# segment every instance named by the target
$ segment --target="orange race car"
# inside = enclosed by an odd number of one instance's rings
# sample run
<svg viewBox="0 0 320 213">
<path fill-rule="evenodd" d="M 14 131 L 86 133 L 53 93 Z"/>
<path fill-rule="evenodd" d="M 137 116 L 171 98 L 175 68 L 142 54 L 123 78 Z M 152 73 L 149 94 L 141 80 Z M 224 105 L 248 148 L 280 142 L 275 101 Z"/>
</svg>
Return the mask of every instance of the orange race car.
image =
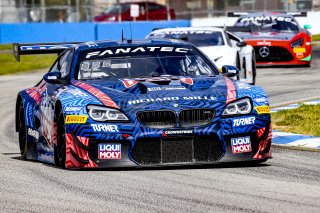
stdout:
<svg viewBox="0 0 320 213">
<path fill-rule="evenodd" d="M 228 17 L 239 17 L 234 26 L 226 28 L 229 31 L 233 31 L 238 36 L 245 40 L 248 44 L 254 47 L 256 54 L 256 64 L 261 66 L 272 65 L 286 65 L 305 66 L 310 67 L 312 57 L 311 34 L 308 30 L 312 27 L 309 25 L 305 25 L 302 29 L 294 17 L 307 15 L 305 12 L 291 13 L 259 12 L 261 13 L 228 13 Z"/>
</svg>

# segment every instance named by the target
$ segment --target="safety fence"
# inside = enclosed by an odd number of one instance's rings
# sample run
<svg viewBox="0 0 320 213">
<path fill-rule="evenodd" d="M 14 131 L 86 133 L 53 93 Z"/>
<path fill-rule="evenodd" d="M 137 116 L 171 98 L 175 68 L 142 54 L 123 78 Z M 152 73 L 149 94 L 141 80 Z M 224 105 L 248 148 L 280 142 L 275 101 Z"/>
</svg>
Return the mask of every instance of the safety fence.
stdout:
<svg viewBox="0 0 320 213">
<path fill-rule="evenodd" d="M 160 21 L 134 22 L 98 23 L 34 23 L 12 24 L 0 24 L 0 44 L 15 43 L 55 42 L 69 42 L 73 41 L 75 42 L 101 40 L 120 40 L 122 37 L 122 30 L 125 39 L 142 39 L 154 29 L 174 27 L 186 27 L 190 26 L 190 20 L 176 20 L 174 21 Z"/>
</svg>

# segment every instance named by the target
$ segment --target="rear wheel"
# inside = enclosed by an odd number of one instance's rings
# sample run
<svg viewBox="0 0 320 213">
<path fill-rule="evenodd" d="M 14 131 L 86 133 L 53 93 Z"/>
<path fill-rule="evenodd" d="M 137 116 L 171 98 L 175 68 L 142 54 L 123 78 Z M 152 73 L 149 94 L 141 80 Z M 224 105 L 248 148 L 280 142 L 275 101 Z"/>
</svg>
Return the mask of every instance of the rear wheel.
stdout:
<svg viewBox="0 0 320 213">
<path fill-rule="evenodd" d="M 57 144 L 55 147 L 55 164 L 60 167 L 65 168 L 66 156 L 66 139 L 65 128 L 65 124 L 64 117 L 62 111 L 60 111 L 58 115 L 57 124 Z"/>
<path fill-rule="evenodd" d="M 21 155 L 23 160 L 26 160 L 27 150 L 27 130 L 25 120 L 25 113 L 23 104 L 22 101 L 19 107 L 19 112 L 18 116 L 19 120 L 19 146 Z"/>
</svg>

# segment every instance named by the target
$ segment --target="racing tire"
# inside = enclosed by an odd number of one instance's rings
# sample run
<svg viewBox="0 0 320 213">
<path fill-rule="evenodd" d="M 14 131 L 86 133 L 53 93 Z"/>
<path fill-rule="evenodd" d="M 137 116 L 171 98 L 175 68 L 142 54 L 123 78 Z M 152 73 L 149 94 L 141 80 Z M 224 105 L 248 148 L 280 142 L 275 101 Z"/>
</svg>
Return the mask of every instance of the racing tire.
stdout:
<svg viewBox="0 0 320 213">
<path fill-rule="evenodd" d="M 65 127 L 65 123 L 64 116 L 62 111 L 60 111 L 57 116 L 57 144 L 55 145 L 54 150 L 55 164 L 59 167 L 63 168 L 64 169 L 67 167 L 65 166 L 66 160 L 66 140 Z"/>
<path fill-rule="evenodd" d="M 240 77 L 241 67 L 239 55 L 237 55 L 236 62 L 236 67 L 239 71 L 239 73 L 236 78 L 237 78 L 238 82 L 240 79 Z"/>
<path fill-rule="evenodd" d="M 255 85 L 256 83 L 256 66 L 254 58 L 252 58 L 252 81 L 251 85 Z"/>
<path fill-rule="evenodd" d="M 27 129 L 25 119 L 25 112 L 24 107 L 22 102 L 21 101 L 19 108 L 19 112 L 18 116 L 19 122 L 19 130 L 18 134 L 19 140 L 19 145 L 21 156 L 23 160 L 27 160 L 26 155 L 27 157 L 27 150 L 28 142 Z"/>
</svg>

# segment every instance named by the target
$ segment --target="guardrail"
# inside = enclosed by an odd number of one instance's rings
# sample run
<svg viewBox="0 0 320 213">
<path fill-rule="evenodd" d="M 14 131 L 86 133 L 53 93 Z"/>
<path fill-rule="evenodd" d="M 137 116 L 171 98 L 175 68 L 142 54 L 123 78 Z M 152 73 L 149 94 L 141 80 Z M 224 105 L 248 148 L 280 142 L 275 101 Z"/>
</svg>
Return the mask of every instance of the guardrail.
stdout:
<svg viewBox="0 0 320 213">
<path fill-rule="evenodd" d="M 130 39 L 132 34 L 132 39 L 142 39 L 155 28 L 182 27 L 186 27 L 190 26 L 190 20 L 175 20 L 173 21 L 158 21 L 136 22 L 131 22 L 101 23 L 33 23 L 11 24 L 0 24 L 0 44 L 15 43 L 25 43 L 48 42 L 68 42 L 72 41 L 76 42 L 81 41 L 108 40 L 106 39 L 117 40 L 121 39 L 121 33 L 123 29 L 125 39 Z"/>
</svg>

